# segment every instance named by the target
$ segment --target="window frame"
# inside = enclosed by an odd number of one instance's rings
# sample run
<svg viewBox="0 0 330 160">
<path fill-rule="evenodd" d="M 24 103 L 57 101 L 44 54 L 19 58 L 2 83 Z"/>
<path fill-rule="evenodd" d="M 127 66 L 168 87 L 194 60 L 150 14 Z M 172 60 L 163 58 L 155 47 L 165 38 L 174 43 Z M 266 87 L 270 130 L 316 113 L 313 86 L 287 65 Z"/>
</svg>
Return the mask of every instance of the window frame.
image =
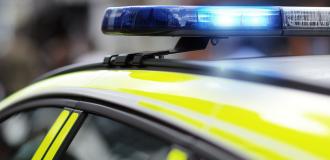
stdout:
<svg viewBox="0 0 330 160">
<path fill-rule="evenodd" d="M 69 110 L 64 107 L 58 107 L 48 106 L 48 105 L 44 107 L 35 107 L 27 109 L 24 109 L 22 110 L 18 108 L 13 110 L 13 112 L 12 113 L 2 117 L 2 115 L 1 118 L 0 123 L 2 123 L 11 118 L 17 116 L 15 115 L 24 114 L 28 112 L 36 112 L 40 109 L 49 109 L 55 110 L 55 109 L 59 111 L 58 115 L 55 116 L 56 119 L 47 126 L 48 129 L 48 127 L 50 128 L 45 131 L 47 131 L 45 135 L 42 138 L 40 144 L 38 144 L 36 145 L 36 149 L 33 154 L 31 158 L 32 159 L 34 159 L 34 157 L 39 150 L 39 154 L 39 156 L 41 152 L 43 157 L 44 156 L 45 156 L 48 149 L 51 145 L 52 144 L 46 144 L 45 142 L 47 149 L 46 147 L 45 153 L 42 153 L 45 151 L 40 151 L 40 147 L 43 142 L 48 134 L 49 134 L 49 132 L 55 133 L 60 132 L 63 126 L 65 125 L 67 118 L 63 113 L 65 111 L 69 112 L 68 116 L 69 115 L 74 111 Z M 56 139 L 57 137 L 56 135 L 55 137 L 51 137 L 51 139 L 49 139 L 50 137 L 47 138 L 52 141 Z M 55 125 L 60 126 L 54 128 Z M 1 113 L 3 112 L 0 112 L 0 115 L 2 114 Z M 59 120 L 60 117 L 62 120 Z M 63 119 L 63 117 L 64 118 L 64 122 Z"/>
<path fill-rule="evenodd" d="M 45 106 L 54 108 L 69 109 L 82 111 L 88 114 L 92 114 L 112 119 L 118 122 L 141 130 L 171 143 L 175 146 L 179 146 L 187 151 L 190 150 L 190 157 L 194 160 L 198 156 L 209 159 L 224 159 L 228 160 L 235 159 L 246 159 L 228 149 L 217 146 L 206 140 L 196 136 L 178 127 L 146 114 L 128 108 L 117 104 L 82 96 L 72 95 L 54 95 L 52 96 L 42 97 L 37 97 L 14 104 L 6 108 L 0 112 L 0 123 L 9 117 L 20 112 L 33 109 L 45 107 Z M 70 144 L 80 128 L 75 128 L 76 131 L 69 135 L 71 137 L 70 141 L 66 141 L 62 145 L 64 149 L 60 149 L 60 155 L 62 155 Z M 60 156 L 57 156 L 58 159 Z"/>
</svg>

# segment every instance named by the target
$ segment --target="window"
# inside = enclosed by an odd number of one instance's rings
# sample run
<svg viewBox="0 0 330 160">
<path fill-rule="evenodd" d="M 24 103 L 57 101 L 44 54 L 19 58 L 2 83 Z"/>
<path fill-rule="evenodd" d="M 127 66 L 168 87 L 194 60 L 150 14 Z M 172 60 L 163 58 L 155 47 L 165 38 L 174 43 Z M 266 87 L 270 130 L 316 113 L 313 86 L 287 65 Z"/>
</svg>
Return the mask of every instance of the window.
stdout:
<svg viewBox="0 0 330 160">
<path fill-rule="evenodd" d="M 110 119 L 105 118 L 93 115 L 88 115 L 87 119 L 69 147 L 64 159 L 91 160 L 89 159 L 106 160 L 166 160 L 169 152 L 171 149 L 171 144 L 163 140 L 157 138 L 144 132 L 139 130 L 117 122 Z"/>
<path fill-rule="evenodd" d="M 31 159 L 37 149 L 38 149 L 39 145 L 53 123 L 61 111 L 61 109 L 51 108 L 42 108 L 19 113 L 14 115 L 0 123 L 0 159 L 12 159 L 16 160 L 27 159 Z"/>
</svg>

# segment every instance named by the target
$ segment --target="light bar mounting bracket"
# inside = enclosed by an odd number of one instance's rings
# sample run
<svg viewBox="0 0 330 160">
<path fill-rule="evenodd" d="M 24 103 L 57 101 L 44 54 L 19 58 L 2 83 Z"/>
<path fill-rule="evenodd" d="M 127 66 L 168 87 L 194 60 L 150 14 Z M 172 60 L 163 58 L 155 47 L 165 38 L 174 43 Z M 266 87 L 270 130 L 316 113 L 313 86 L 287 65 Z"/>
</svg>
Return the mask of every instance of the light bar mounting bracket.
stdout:
<svg viewBox="0 0 330 160">
<path fill-rule="evenodd" d="M 110 67 L 113 66 L 142 66 L 143 64 L 142 65 L 143 60 L 148 59 L 163 59 L 165 55 L 174 54 L 184 52 L 199 50 L 202 50 L 206 48 L 211 38 L 209 37 L 181 37 L 174 48 L 170 50 L 158 51 L 148 51 L 140 52 L 125 54 L 119 54 L 108 56 L 104 58 L 103 64 Z"/>
</svg>

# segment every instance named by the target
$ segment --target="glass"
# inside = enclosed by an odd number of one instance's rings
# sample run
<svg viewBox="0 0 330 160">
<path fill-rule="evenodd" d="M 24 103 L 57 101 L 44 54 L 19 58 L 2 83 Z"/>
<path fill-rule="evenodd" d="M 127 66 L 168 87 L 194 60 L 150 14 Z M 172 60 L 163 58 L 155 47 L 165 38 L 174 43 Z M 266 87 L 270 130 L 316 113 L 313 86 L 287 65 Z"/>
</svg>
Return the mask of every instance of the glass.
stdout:
<svg viewBox="0 0 330 160">
<path fill-rule="evenodd" d="M 59 114 L 62 109 L 50 108 L 42 108 L 19 113 L 14 115 L 0 123 L 0 159 L 11 159 L 16 160 L 27 159 L 31 159 L 45 135 L 46 135 L 48 131 Z"/>
<path fill-rule="evenodd" d="M 170 149 L 172 145 L 162 140 L 157 138 L 144 132 L 134 128 L 117 122 L 110 119 L 105 118 L 93 115 L 89 115 L 85 122 L 70 146 L 64 158 L 65 159 L 70 159 L 88 160 L 92 159 L 103 160 L 165 160 Z"/>
</svg>

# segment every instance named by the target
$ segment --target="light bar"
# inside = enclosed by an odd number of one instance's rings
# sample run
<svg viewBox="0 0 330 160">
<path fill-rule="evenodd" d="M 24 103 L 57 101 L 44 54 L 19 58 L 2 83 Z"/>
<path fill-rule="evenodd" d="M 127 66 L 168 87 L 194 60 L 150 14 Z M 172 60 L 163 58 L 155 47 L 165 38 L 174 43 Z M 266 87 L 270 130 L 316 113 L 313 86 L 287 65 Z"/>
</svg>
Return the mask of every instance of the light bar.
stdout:
<svg viewBox="0 0 330 160">
<path fill-rule="evenodd" d="M 330 36 L 330 8 L 324 7 L 255 7 L 203 6 L 130 6 L 128 7 L 111 7 L 106 10 L 102 26 L 102 31 L 106 34 L 135 35 L 160 36 L 186 36 L 209 37 L 244 36 L 307 36 L 311 35 L 316 36 Z"/>
</svg>

